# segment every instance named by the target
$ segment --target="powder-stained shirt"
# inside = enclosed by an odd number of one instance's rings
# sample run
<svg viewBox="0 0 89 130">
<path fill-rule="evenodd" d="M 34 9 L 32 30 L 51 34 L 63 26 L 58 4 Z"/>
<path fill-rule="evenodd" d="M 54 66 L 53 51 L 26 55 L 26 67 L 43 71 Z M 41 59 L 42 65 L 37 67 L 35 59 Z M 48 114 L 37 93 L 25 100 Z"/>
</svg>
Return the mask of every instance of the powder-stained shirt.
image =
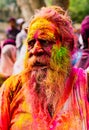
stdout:
<svg viewBox="0 0 89 130">
<path fill-rule="evenodd" d="M 88 130 L 89 128 L 88 120 L 89 116 L 88 115 L 88 111 L 87 92 L 87 81 L 85 72 L 81 69 L 73 68 L 71 73 L 67 80 L 66 80 L 64 93 L 63 94 L 57 105 L 56 109 L 53 116 L 51 117 L 47 108 L 43 108 L 38 96 L 37 95 L 35 91 L 33 91 L 33 88 L 35 84 L 35 80 L 30 78 L 29 79 L 25 84 L 23 84 L 22 79 L 23 75 L 21 74 L 14 76 L 13 76 L 6 80 L 0 90 L 0 130 Z M 45 103 L 45 99 L 44 98 L 43 103 Z"/>
</svg>

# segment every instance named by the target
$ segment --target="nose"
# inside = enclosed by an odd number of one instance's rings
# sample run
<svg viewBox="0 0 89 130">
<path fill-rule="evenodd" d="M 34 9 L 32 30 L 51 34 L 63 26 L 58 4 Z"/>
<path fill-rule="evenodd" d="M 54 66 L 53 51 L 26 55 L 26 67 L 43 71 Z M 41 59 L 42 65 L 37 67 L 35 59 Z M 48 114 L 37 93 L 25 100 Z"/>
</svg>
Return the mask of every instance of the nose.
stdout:
<svg viewBox="0 0 89 130">
<path fill-rule="evenodd" d="M 31 52 L 32 52 L 33 55 L 39 55 L 43 54 L 44 51 L 40 42 L 37 40 L 35 43 L 33 48 Z"/>
</svg>

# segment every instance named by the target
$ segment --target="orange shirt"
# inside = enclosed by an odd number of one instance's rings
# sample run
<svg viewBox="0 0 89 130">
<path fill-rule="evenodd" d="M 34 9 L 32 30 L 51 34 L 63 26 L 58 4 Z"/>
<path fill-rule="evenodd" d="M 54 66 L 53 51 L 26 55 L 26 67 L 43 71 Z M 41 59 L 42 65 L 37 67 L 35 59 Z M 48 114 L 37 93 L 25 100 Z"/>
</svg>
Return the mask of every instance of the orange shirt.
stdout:
<svg viewBox="0 0 89 130">
<path fill-rule="evenodd" d="M 36 92 L 31 89 L 34 87 L 35 81 L 32 79 L 31 79 L 24 84 L 22 83 L 21 78 L 22 80 L 22 75 L 18 75 L 10 77 L 7 81 L 6 80 L 0 90 L 0 130 L 87 130 L 89 129 L 88 122 L 88 105 L 86 93 L 87 87 L 87 83 L 86 76 L 85 72 L 81 69 L 77 69 L 73 68 L 72 71 L 65 84 L 65 90 L 63 94 L 61 99 L 57 105 L 57 107 L 53 116 L 54 117 L 51 117 L 47 109 L 48 108 L 43 108 L 38 96 L 37 96 Z M 42 98 L 43 102 L 44 103 L 45 103 L 45 99 Z"/>
</svg>

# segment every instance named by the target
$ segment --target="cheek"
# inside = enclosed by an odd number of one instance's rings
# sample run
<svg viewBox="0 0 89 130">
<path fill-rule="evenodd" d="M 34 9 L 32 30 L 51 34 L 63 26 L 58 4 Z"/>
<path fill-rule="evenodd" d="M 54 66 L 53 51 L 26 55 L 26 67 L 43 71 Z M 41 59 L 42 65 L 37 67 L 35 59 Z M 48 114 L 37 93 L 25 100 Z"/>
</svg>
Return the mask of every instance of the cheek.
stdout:
<svg viewBox="0 0 89 130">
<path fill-rule="evenodd" d="M 46 47 L 44 48 L 46 49 L 44 49 L 46 53 L 48 53 L 51 57 L 52 46 L 53 45 Z"/>
</svg>

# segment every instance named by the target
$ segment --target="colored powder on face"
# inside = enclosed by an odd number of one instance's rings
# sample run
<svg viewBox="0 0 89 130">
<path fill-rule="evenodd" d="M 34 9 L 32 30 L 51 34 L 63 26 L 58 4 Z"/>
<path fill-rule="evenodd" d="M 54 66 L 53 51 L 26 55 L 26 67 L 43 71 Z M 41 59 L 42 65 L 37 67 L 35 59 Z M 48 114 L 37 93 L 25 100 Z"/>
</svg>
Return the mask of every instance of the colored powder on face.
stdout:
<svg viewBox="0 0 89 130">
<path fill-rule="evenodd" d="M 56 37 L 55 33 L 57 33 L 55 25 L 50 22 L 47 20 L 43 18 L 39 18 L 35 20 L 30 26 L 28 32 L 28 38 L 27 36 L 28 41 L 33 40 L 31 39 L 37 38 L 46 40 L 51 41 L 55 41 L 56 39 L 55 35 Z"/>
<path fill-rule="evenodd" d="M 61 69 L 65 67 L 63 66 L 69 66 L 70 62 L 70 54 L 67 48 L 66 47 L 62 47 L 62 45 L 59 49 L 57 45 L 54 45 L 52 49 L 51 62 L 50 61 L 51 66 L 58 68 L 62 68 Z"/>
</svg>

